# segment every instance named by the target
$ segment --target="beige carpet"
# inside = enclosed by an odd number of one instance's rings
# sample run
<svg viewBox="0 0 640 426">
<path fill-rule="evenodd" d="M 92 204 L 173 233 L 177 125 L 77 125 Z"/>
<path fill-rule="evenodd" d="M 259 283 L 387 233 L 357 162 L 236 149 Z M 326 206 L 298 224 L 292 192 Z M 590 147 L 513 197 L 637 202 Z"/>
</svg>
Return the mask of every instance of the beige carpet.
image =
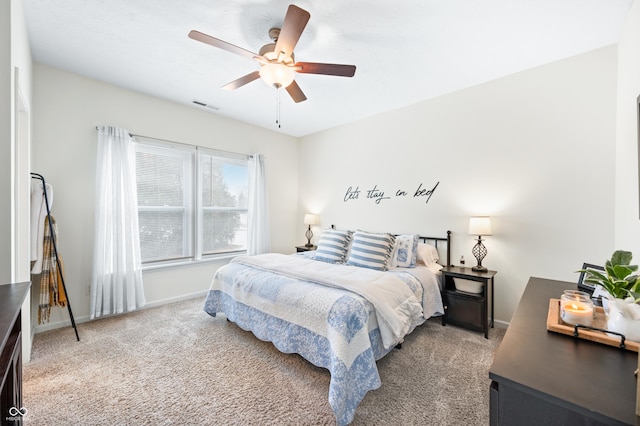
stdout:
<svg viewBox="0 0 640 426">
<path fill-rule="evenodd" d="M 32 359 L 24 368 L 24 406 L 28 411 L 24 422 L 29 425 L 172 425 L 334 425 L 336 420 L 327 402 L 329 379 L 329 371 L 315 367 L 297 355 L 281 354 L 269 343 L 261 341 L 219 316 L 214 319 L 202 311 L 203 298 L 187 301 L 78 325 L 81 342 L 76 342 L 73 330 L 68 328 L 37 334 L 34 341 Z M 357 410 L 353 425 L 488 425 L 489 389 L 488 368 L 504 331 L 492 329 L 488 341 L 482 335 L 450 326 L 442 327 L 439 320 L 430 320 L 409 335 L 401 350 L 395 350 L 378 362 L 383 387 L 367 394 Z"/>
</svg>

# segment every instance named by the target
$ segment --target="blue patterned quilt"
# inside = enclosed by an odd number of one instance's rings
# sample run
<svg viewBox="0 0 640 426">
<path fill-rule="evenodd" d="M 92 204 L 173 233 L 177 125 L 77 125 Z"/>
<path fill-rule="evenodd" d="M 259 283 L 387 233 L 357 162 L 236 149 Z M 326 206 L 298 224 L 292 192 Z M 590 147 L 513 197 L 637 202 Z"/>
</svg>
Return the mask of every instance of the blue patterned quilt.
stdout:
<svg viewBox="0 0 640 426">
<path fill-rule="evenodd" d="M 216 273 L 205 301 L 204 311 L 213 316 L 220 312 L 245 330 L 251 330 L 260 340 L 270 341 L 282 352 L 299 354 L 316 366 L 328 369 L 331 374 L 329 393 L 329 402 L 340 426 L 352 422 L 357 407 L 367 392 L 382 386 L 375 362 L 393 349 L 382 337 L 376 306 L 380 300 L 368 300 L 366 291 L 361 295 L 358 289 L 347 290 L 330 282 L 338 275 L 375 278 L 361 284 L 374 287 L 381 280 L 398 286 L 398 294 L 410 294 L 409 299 L 415 299 L 421 308 L 418 316 L 410 316 L 397 341 L 401 342 L 403 337 L 431 316 L 443 313 L 437 276 L 424 268 L 413 270 L 406 269 L 372 273 L 353 266 L 328 264 L 296 256 L 268 254 L 249 257 L 241 256 L 219 269 Z M 406 307 L 401 304 L 383 309 L 403 311 Z M 279 265 L 275 269 L 266 264 Z M 353 279 L 346 284 L 353 286 Z"/>
</svg>

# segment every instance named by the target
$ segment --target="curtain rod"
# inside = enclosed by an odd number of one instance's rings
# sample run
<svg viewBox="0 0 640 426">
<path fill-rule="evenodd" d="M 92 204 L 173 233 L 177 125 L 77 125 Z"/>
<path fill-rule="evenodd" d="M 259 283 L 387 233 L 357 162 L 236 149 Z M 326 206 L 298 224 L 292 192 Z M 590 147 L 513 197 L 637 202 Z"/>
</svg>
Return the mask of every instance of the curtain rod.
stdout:
<svg viewBox="0 0 640 426">
<path fill-rule="evenodd" d="M 203 147 L 196 145 L 188 144 L 183 142 L 179 142 L 170 140 L 153 137 L 137 134 L 129 132 L 130 137 L 137 137 L 164 142 L 181 145 L 191 147 L 202 148 L 207 149 L 221 153 L 228 154 L 236 156 L 245 156 L 249 158 L 253 158 L 253 155 L 249 154 L 243 154 L 235 152 L 227 151 L 214 148 Z M 99 130 L 99 126 L 95 126 L 96 130 Z"/>
</svg>

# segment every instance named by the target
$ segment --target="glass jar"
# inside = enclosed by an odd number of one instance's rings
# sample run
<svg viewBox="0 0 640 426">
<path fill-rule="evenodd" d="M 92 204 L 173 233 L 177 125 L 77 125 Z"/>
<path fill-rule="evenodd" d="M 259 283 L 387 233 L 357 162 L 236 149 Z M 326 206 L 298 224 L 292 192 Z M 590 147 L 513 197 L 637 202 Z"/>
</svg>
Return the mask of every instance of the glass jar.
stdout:
<svg viewBox="0 0 640 426">
<path fill-rule="evenodd" d="M 560 306 L 560 316 L 563 322 L 572 325 L 577 325 L 592 326 L 594 315 L 594 306 L 589 294 L 588 293 L 576 290 L 565 290 L 561 297 Z"/>
</svg>

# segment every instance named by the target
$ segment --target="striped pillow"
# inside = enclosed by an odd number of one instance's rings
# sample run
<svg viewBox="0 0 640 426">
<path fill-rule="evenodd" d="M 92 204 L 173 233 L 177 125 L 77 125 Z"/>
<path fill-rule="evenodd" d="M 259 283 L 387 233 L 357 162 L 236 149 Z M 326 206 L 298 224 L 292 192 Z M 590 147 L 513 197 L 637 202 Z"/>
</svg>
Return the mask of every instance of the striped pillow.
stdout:
<svg viewBox="0 0 640 426">
<path fill-rule="evenodd" d="M 347 263 L 349 265 L 362 267 L 384 271 L 388 270 L 388 261 L 393 251 L 395 240 L 395 236 L 390 234 L 374 234 L 361 231 L 357 231 L 354 235 L 349 256 Z"/>
<path fill-rule="evenodd" d="M 330 263 L 344 263 L 353 234 L 351 231 L 329 230 L 324 230 L 320 236 L 317 245 L 316 254 L 312 259 Z"/>
</svg>

